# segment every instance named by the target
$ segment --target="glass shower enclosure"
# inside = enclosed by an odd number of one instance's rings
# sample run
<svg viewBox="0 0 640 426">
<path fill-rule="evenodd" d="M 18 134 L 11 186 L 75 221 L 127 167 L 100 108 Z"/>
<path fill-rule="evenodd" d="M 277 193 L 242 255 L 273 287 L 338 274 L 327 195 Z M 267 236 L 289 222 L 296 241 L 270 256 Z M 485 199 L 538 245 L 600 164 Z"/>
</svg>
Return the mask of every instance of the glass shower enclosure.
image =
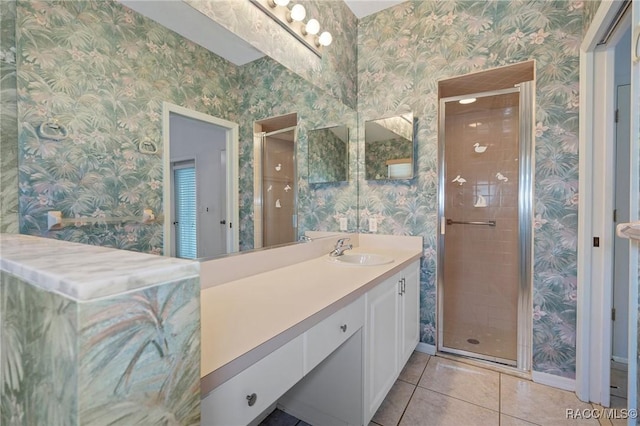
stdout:
<svg viewBox="0 0 640 426">
<path fill-rule="evenodd" d="M 524 82 L 512 88 L 440 99 L 440 112 L 439 267 L 438 271 L 439 307 L 438 350 L 508 365 L 527 371 L 530 363 L 531 311 L 530 307 L 532 154 L 531 82 Z"/>
</svg>

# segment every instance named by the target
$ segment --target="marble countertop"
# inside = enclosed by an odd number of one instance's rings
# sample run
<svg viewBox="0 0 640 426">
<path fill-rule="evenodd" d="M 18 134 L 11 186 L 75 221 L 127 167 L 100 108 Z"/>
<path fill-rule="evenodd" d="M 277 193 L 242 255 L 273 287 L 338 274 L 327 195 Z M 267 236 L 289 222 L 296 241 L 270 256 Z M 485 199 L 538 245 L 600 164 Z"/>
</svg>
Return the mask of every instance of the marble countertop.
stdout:
<svg viewBox="0 0 640 426">
<path fill-rule="evenodd" d="M 381 245 L 372 244 L 371 237 L 364 240 L 360 236 L 360 246 L 347 253 L 363 252 L 383 254 L 394 258 L 394 263 L 375 266 L 360 266 L 340 264 L 330 261 L 327 254 L 288 266 L 204 289 L 201 293 L 201 387 L 203 395 L 338 310 L 352 302 L 379 283 L 405 268 L 410 262 L 419 260 L 422 254 L 422 239 L 418 237 L 395 237 L 406 242 L 393 246 L 385 239 Z"/>
<path fill-rule="evenodd" d="M 44 238 L 15 234 L 0 234 L 0 269 L 18 277 L 38 287 L 78 301 L 89 301 L 93 299 L 113 296 L 134 290 L 182 279 L 199 277 L 199 262 L 173 258 Z"/>
</svg>

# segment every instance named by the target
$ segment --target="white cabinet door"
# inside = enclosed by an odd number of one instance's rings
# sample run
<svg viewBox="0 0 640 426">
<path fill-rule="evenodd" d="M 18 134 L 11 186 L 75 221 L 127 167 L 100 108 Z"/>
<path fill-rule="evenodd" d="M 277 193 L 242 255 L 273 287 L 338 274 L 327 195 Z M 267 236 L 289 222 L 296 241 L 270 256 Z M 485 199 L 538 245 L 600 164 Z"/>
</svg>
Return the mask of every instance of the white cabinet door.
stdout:
<svg viewBox="0 0 640 426">
<path fill-rule="evenodd" d="M 400 289 L 399 276 L 397 275 L 385 281 L 367 293 L 367 310 L 365 364 L 365 424 L 367 424 L 382 402 L 397 378 L 399 335 L 399 296 Z"/>
<path fill-rule="evenodd" d="M 215 389 L 201 400 L 201 424 L 209 426 L 239 426 L 246 425 L 274 403 L 289 389 L 303 377 L 303 337 L 300 335 L 232 378 Z"/>
<path fill-rule="evenodd" d="M 399 371 L 401 371 L 407 361 L 418 344 L 419 338 L 419 309 L 420 289 L 419 262 L 415 262 L 405 269 L 402 274 L 402 284 L 403 290 L 401 299 L 400 324 L 401 328 L 400 337 Z"/>
</svg>

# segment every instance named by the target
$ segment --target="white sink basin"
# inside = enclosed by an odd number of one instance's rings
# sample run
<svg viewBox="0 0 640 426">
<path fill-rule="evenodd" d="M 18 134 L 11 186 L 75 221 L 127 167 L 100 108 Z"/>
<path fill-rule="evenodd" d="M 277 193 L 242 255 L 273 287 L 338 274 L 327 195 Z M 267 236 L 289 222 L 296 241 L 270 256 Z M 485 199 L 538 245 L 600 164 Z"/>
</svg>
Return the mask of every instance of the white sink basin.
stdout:
<svg viewBox="0 0 640 426">
<path fill-rule="evenodd" d="M 366 253 L 347 253 L 340 256 L 334 257 L 329 256 L 329 260 L 333 262 L 351 265 L 368 266 L 373 266 L 386 264 L 391 263 L 395 260 L 390 257 L 385 255 Z"/>
</svg>

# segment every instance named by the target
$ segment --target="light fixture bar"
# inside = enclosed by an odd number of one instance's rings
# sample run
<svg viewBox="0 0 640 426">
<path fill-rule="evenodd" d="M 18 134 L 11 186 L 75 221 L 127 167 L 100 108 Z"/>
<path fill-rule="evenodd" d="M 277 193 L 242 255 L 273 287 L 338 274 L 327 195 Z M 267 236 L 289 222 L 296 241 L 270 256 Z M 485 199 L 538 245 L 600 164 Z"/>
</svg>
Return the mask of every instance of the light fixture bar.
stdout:
<svg viewBox="0 0 640 426">
<path fill-rule="evenodd" d="M 277 4 L 269 0 L 249 0 L 255 5 L 268 15 L 295 37 L 303 44 L 319 57 L 322 57 L 322 47 L 324 46 L 318 44 L 318 36 L 310 33 L 305 30 L 305 21 L 295 21 L 289 22 L 289 8 L 281 6 L 271 6 L 270 3 Z"/>
</svg>

